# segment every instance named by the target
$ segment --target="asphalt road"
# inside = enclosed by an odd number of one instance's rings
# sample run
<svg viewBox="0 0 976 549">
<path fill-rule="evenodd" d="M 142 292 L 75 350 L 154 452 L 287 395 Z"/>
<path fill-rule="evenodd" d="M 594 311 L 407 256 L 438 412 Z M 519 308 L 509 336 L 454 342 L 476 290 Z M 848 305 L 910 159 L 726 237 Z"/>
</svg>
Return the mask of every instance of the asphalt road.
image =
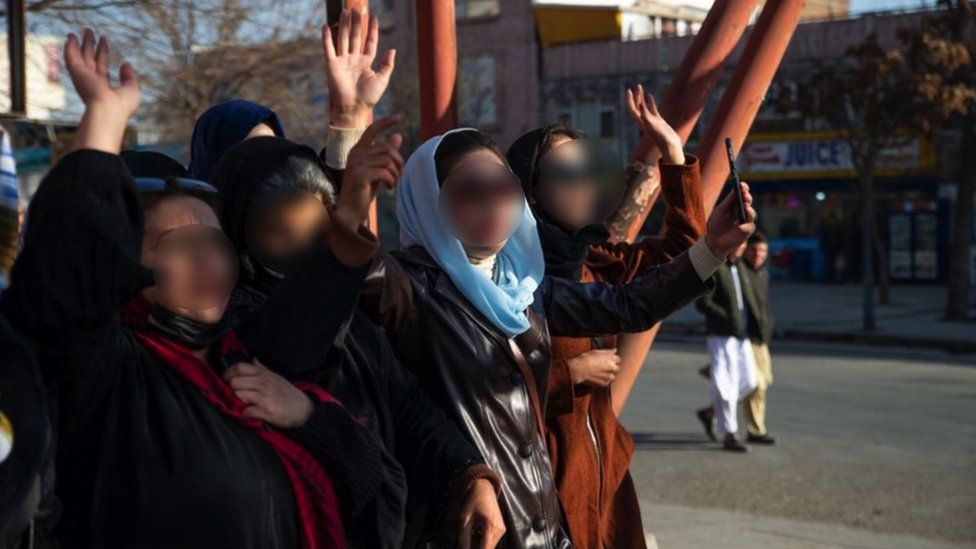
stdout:
<svg viewBox="0 0 976 549">
<path fill-rule="evenodd" d="M 772 447 L 760 447 L 745 455 L 726 453 L 707 441 L 692 411 L 708 402 L 708 385 L 695 371 L 707 361 L 703 340 L 656 343 L 624 413 L 623 422 L 633 432 L 637 448 L 631 468 L 640 494 L 645 525 L 662 548 L 701 547 L 976 547 L 976 356 L 954 357 L 937 352 L 782 342 L 772 346 L 775 383 L 768 396 L 768 427 L 779 443 Z"/>
</svg>

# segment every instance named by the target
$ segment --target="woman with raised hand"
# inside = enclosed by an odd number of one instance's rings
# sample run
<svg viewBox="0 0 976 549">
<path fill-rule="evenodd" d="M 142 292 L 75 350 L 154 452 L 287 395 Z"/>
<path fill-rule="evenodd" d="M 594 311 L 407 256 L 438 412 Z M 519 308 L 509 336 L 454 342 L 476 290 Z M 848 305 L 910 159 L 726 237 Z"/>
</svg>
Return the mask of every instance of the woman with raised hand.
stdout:
<svg viewBox="0 0 976 549">
<path fill-rule="evenodd" d="M 345 547 L 343 507 L 335 486 L 357 480 L 330 473 L 342 470 L 329 453 L 299 443 L 309 437 L 338 440 L 356 449 L 359 471 L 381 466 L 381 448 L 335 398 L 313 384 L 294 384 L 256 363 L 230 326 L 226 314 L 230 292 L 237 280 L 238 260 L 218 221 L 216 189 L 203 182 L 181 179 L 133 179 L 118 154 L 123 132 L 140 99 L 138 79 L 130 64 L 121 65 L 119 87 L 112 86 L 108 73 L 109 46 L 87 29 L 81 42 L 72 34 L 67 41 L 64 58 L 73 83 L 86 107 L 72 150 L 47 175 L 32 201 L 24 247 L 0 306 L 16 329 L 36 341 L 41 368 L 58 389 L 57 493 L 64 505 L 58 534 L 65 547 Z M 343 243 L 343 238 L 356 238 L 357 225 L 336 231 L 330 243 L 335 259 L 353 270 L 370 258 L 370 242 Z M 336 219 L 360 219 L 366 212 L 349 212 Z M 349 292 L 337 280 L 336 294 Z"/>
<path fill-rule="evenodd" d="M 411 368 L 439 404 L 459 423 L 503 481 L 500 501 L 507 531 L 502 547 L 563 547 L 571 544 L 564 528 L 544 436 L 546 387 L 551 361 L 550 334 L 579 337 L 645 330 L 708 290 L 709 278 L 727 254 L 753 231 L 751 196 L 744 188 L 748 222 L 739 224 L 733 199 L 726 200 L 709 219 L 707 235 L 694 243 L 688 251 L 626 284 L 582 283 L 544 275 L 545 264 L 536 226 L 519 182 L 490 138 L 476 129 L 458 129 L 425 142 L 408 160 L 398 194 L 401 248 L 394 262 L 377 255 L 383 266 L 372 271 L 364 289 L 363 304 L 385 328 L 400 359 Z"/>
<path fill-rule="evenodd" d="M 503 531 L 496 495 L 500 480 L 485 464 L 485 459 L 420 387 L 415 377 L 398 362 L 383 332 L 361 312 L 348 312 L 358 295 L 356 286 L 338 298 L 332 288 L 351 271 L 326 260 L 331 234 L 343 226 L 360 226 L 362 237 L 376 240 L 361 224 L 365 219 L 336 220 L 351 208 L 337 208 L 336 187 L 314 151 L 308 147 L 273 137 L 259 137 L 243 142 L 225 154 L 212 178 L 224 199 L 223 226 L 241 256 L 242 274 L 231 301 L 234 314 L 243 320 L 240 331 L 255 355 L 272 369 L 290 377 L 311 380 L 337 397 L 382 443 L 403 480 L 396 496 L 362 507 L 376 519 L 348 522 L 347 535 L 356 547 L 415 546 L 438 538 L 452 546 L 470 544 L 470 539 L 458 540 L 458 524 L 468 522 L 478 525 L 486 542 L 498 539 Z M 398 123 L 396 116 L 380 120 L 364 131 L 358 126 L 384 91 L 388 79 L 377 77 L 361 44 L 351 43 L 364 19 L 360 13 L 346 11 L 339 22 L 339 44 L 333 44 L 328 28 L 323 33 L 329 66 L 329 95 L 332 101 L 330 135 L 342 131 L 333 124 L 349 126 L 360 142 L 342 154 L 350 157 L 339 202 L 355 202 L 365 211 L 382 185 L 392 188 L 398 181 L 403 164 L 398 133 L 381 139 L 380 134 Z M 366 41 L 374 50 L 379 25 L 372 19 Z"/>
<path fill-rule="evenodd" d="M 651 96 L 639 86 L 627 92 L 629 112 L 646 137 L 653 140 L 662 152 L 660 185 L 666 208 L 663 235 L 632 243 L 611 244 L 605 223 L 611 208 L 618 207 L 622 189 L 632 186 L 644 170 L 629 169 L 625 180 L 619 170 L 603 169 L 604 163 L 616 161 L 577 130 L 564 123 L 557 123 L 523 134 L 509 149 L 506 157 L 521 182 L 537 224 L 548 276 L 583 282 L 603 281 L 616 284 L 626 283 L 656 265 L 667 262 L 690 247 L 705 231 L 706 223 L 697 158 L 684 155 L 679 137 L 660 115 Z M 611 388 L 621 367 L 615 336 L 600 338 L 552 337 L 553 360 L 548 383 L 547 439 L 553 470 L 574 548 L 643 547 L 645 541 L 637 494 L 628 469 L 633 450 L 632 438 L 617 419 Z"/>
</svg>

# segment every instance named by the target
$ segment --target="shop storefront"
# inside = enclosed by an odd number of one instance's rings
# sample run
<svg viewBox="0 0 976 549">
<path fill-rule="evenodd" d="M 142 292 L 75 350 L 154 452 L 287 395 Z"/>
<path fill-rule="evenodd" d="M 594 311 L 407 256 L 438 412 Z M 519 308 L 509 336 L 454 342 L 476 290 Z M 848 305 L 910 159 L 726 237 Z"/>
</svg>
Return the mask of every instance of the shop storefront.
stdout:
<svg viewBox="0 0 976 549">
<path fill-rule="evenodd" d="M 741 170 L 754 189 L 760 216 L 760 227 L 769 236 L 774 274 L 780 277 L 803 280 L 846 282 L 860 279 L 862 270 L 861 193 L 856 171 L 845 143 L 830 132 L 811 132 L 797 134 L 751 135 L 737 161 Z M 934 151 L 923 139 L 910 138 L 881 152 L 874 185 L 878 229 L 890 279 L 901 282 L 939 282 L 945 279 L 951 202 L 941 198 Z"/>
</svg>

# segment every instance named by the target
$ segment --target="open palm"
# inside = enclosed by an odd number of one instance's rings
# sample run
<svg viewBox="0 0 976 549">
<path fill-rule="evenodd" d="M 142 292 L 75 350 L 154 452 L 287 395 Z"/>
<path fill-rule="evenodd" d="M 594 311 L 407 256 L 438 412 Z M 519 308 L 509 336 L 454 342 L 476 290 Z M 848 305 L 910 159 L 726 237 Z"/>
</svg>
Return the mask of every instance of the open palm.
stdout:
<svg viewBox="0 0 976 549">
<path fill-rule="evenodd" d="M 680 155 L 679 163 L 684 163 L 683 154 L 681 154 L 682 142 L 679 135 L 664 118 L 660 112 L 652 95 L 644 92 L 642 85 L 638 85 L 634 90 L 628 89 L 626 95 L 626 100 L 628 111 L 631 117 L 638 125 L 643 133 L 652 140 L 661 152 L 673 156 Z"/>
<path fill-rule="evenodd" d="M 395 62 L 395 50 L 388 51 L 375 71 L 373 65 L 376 57 L 379 33 L 378 20 L 374 17 L 368 18 L 369 27 L 364 42 L 362 34 L 363 14 L 358 11 L 343 10 L 336 34 L 336 41 L 332 41 L 332 30 L 327 26 L 323 26 L 323 48 L 327 62 L 327 73 L 330 101 L 333 107 L 346 112 L 364 108 L 372 108 L 380 99 L 388 86 Z"/>
<path fill-rule="evenodd" d="M 97 40 L 92 30 L 86 28 L 80 45 L 77 36 L 69 34 L 64 53 L 65 62 L 73 84 L 83 102 L 88 106 L 99 104 L 116 109 L 127 118 L 137 109 L 140 99 L 140 91 L 138 79 L 132 66 L 124 62 L 119 70 L 120 85 L 114 88 L 109 77 L 108 67 L 110 51 L 105 37 Z"/>
</svg>

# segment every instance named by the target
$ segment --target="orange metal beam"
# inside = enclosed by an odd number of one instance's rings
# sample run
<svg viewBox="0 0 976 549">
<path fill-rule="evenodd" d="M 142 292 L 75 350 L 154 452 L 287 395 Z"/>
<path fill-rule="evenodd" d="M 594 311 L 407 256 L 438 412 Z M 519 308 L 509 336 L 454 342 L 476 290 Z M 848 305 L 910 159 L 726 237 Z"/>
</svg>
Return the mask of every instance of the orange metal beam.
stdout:
<svg viewBox="0 0 976 549">
<path fill-rule="evenodd" d="M 700 145 L 699 154 L 702 164 L 703 193 L 707 212 L 711 211 L 729 175 L 729 171 L 724 144 L 725 137 L 731 137 L 736 151 L 740 150 L 798 24 L 805 0 L 767 0 L 759 19 L 749 37 L 729 85 L 722 98 L 715 115 Z"/>
<path fill-rule="evenodd" d="M 674 128 L 685 144 L 688 140 L 728 60 L 742 36 L 759 0 L 716 0 L 710 9 L 699 31 L 685 55 L 660 104 L 660 110 L 663 116 Z M 634 242 L 660 192 L 659 188 L 650 199 L 646 210 L 629 228 L 627 241 Z M 649 155 L 660 156 L 650 139 L 642 138 L 638 143 L 633 156 L 637 158 L 645 158 Z"/>
<path fill-rule="evenodd" d="M 453 0 L 417 0 L 417 22 L 418 58 L 422 138 L 427 139 L 456 127 L 457 123 L 455 92 L 455 87 L 457 72 L 457 48 L 455 22 L 455 10 Z"/>
</svg>

